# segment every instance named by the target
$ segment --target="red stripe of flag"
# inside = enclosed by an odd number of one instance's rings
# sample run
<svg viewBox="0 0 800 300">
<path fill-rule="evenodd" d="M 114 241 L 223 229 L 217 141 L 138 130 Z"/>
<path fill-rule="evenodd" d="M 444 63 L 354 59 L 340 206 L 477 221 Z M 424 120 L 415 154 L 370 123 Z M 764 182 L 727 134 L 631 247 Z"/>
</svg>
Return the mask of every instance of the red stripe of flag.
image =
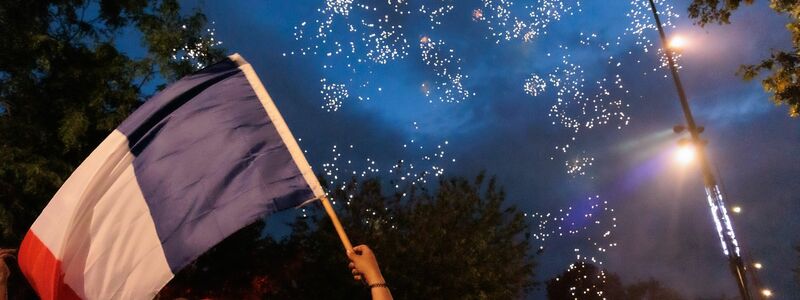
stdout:
<svg viewBox="0 0 800 300">
<path fill-rule="evenodd" d="M 67 285 L 63 282 L 64 274 L 61 268 L 61 263 L 41 241 L 34 232 L 29 230 L 26 235 L 20 247 L 18 258 L 20 267 L 23 273 L 33 287 L 37 292 L 40 298 L 45 300 L 66 299 L 70 300 L 75 299 L 80 299 L 74 291 Z"/>
</svg>

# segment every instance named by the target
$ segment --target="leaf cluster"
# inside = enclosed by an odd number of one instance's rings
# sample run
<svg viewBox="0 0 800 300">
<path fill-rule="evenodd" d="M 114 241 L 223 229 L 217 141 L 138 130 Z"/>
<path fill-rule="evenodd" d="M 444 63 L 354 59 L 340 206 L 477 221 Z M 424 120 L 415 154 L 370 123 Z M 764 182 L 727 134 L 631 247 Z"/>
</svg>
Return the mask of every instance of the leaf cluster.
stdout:
<svg viewBox="0 0 800 300">
<path fill-rule="evenodd" d="M 174 59 L 174 49 L 184 49 L 187 44 L 196 46 L 202 60 L 211 61 L 221 58 L 224 51 L 208 43 L 198 45 L 197 41 L 207 39 L 205 16 L 198 11 L 182 16 L 177 0 L 59 0 L 43 1 L 9 0 L 0 2 L 0 34 L 5 40 L 0 50 L 0 245 L 16 246 L 35 218 L 66 178 L 102 140 L 152 93 L 156 84 L 176 79 L 197 69 L 197 61 Z M 141 43 L 145 53 L 137 58 L 122 51 L 118 45 L 121 39 L 141 36 Z"/>
<path fill-rule="evenodd" d="M 771 50 L 771 55 L 759 63 L 741 66 L 737 74 L 747 81 L 758 78 L 760 74 L 765 74 L 761 82 L 764 90 L 771 94 L 771 100 L 777 105 L 788 105 L 788 112 L 791 117 L 800 117 L 800 0 L 770 0 L 770 6 L 777 14 L 788 16 L 790 21 L 785 25 L 791 36 L 792 50 Z M 729 24 L 732 12 L 736 11 L 742 3 L 747 4 L 752 4 L 754 0 L 693 0 L 689 7 L 689 16 L 695 20 L 698 25 L 704 26 L 710 23 Z"/>
</svg>

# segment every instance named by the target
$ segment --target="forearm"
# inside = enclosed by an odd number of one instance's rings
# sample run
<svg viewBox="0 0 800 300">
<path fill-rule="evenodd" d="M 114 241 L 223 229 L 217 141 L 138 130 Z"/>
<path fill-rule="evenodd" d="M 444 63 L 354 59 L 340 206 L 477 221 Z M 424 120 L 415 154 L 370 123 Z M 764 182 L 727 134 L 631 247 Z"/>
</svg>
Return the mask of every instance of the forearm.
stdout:
<svg viewBox="0 0 800 300">
<path fill-rule="evenodd" d="M 392 300 L 393 298 L 389 289 L 388 286 L 372 286 L 378 284 L 386 284 L 385 280 L 379 270 L 378 273 L 367 276 L 367 282 L 370 286 L 371 294 L 373 300 Z M 6 300 L 4 299 L 0 299 L 1 300 Z"/>
</svg>

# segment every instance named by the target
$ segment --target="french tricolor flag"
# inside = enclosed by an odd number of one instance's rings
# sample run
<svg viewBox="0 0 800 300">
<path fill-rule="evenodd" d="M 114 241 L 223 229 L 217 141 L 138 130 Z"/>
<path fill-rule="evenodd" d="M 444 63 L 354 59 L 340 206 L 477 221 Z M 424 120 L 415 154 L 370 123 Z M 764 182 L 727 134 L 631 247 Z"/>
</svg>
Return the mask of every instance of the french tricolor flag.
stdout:
<svg viewBox="0 0 800 300">
<path fill-rule="evenodd" d="M 100 144 L 65 182 L 32 226 L 20 247 L 19 262 L 24 274 L 42 299 L 151 299 L 183 267 L 229 235 L 267 214 L 300 205 L 307 201 L 323 197 L 323 191 L 286 124 L 252 68 L 241 56 L 234 54 L 224 61 L 210 66 L 171 85 L 141 106 Z"/>
</svg>

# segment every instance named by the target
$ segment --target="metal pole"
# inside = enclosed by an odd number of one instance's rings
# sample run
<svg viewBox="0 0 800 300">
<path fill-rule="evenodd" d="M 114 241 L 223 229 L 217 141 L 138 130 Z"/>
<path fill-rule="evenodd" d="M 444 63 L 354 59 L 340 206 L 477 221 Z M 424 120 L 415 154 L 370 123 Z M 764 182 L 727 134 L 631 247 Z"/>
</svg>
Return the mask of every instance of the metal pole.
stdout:
<svg viewBox="0 0 800 300">
<path fill-rule="evenodd" d="M 745 267 L 741 256 L 739 247 L 721 192 L 710 166 L 705 150 L 705 143 L 700 137 L 700 133 L 694 119 L 674 61 L 673 54 L 668 45 L 665 33 L 660 20 L 654 0 L 649 0 L 661 41 L 678 94 L 683 113 L 687 123 L 687 129 L 691 136 L 691 140 L 697 150 L 707 198 L 721 241 L 724 254 L 728 257 L 730 269 L 736 281 L 742 299 L 747 300 L 751 299 L 747 281 Z"/>
</svg>

